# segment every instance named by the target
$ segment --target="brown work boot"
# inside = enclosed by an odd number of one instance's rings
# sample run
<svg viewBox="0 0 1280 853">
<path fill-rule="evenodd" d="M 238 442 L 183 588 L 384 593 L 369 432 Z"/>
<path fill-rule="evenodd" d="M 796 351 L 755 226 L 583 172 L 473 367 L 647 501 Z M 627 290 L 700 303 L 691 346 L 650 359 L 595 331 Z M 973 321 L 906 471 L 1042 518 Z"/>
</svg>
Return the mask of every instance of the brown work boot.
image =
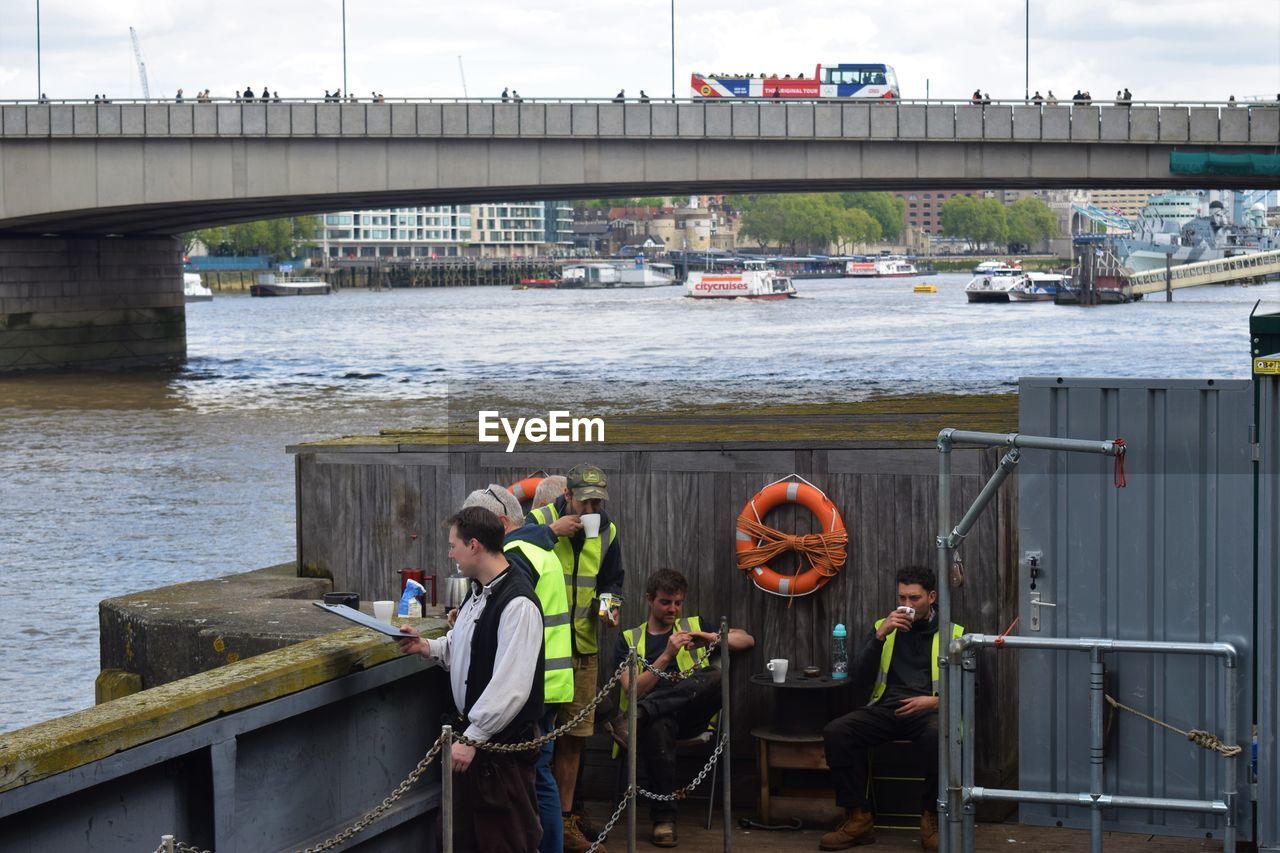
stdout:
<svg viewBox="0 0 1280 853">
<path fill-rule="evenodd" d="M 938 828 L 938 817 L 936 812 L 926 810 L 922 812 L 920 826 L 920 835 L 922 848 L 926 851 L 939 851 Z"/>
<path fill-rule="evenodd" d="M 588 839 L 582 829 L 579 815 L 570 815 L 563 818 L 564 841 L 563 846 L 564 853 L 586 853 L 595 839 Z M 598 853 L 607 853 L 605 846 L 601 844 L 597 849 Z"/>
<path fill-rule="evenodd" d="M 868 811 L 856 808 L 847 810 L 844 818 L 832 831 L 822 836 L 819 845 L 820 850 L 842 850 L 861 845 L 875 843 L 873 815 Z"/>
<path fill-rule="evenodd" d="M 655 847 L 669 848 L 673 848 L 677 846 L 677 838 L 676 827 L 673 822 L 661 822 L 654 824 L 651 835 L 651 842 Z"/>
</svg>

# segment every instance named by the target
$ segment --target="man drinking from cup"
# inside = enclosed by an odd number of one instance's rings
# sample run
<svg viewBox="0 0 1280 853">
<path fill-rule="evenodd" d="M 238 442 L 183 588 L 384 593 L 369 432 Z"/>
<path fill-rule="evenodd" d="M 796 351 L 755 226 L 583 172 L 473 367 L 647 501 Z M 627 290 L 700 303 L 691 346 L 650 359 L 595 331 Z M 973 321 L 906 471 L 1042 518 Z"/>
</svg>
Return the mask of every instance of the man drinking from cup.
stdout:
<svg viewBox="0 0 1280 853">
<path fill-rule="evenodd" d="M 922 847 L 930 852 L 938 850 L 937 802 L 938 784 L 938 678 L 939 642 L 935 604 L 937 598 L 935 573 L 925 566 L 906 566 L 897 572 L 898 607 L 874 624 L 850 672 L 855 686 L 872 688 L 869 704 L 830 722 L 824 729 L 825 755 L 831 771 L 837 804 L 845 809 L 845 816 L 834 830 L 822 836 L 819 846 L 821 850 L 840 850 L 874 842 L 874 819 L 867 797 L 868 751 L 878 745 L 900 739 L 912 740 L 917 749 L 920 773 L 925 779 L 920 830 Z M 963 626 L 954 624 L 953 638 L 964 634 Z"/>
<path fill-rule="evenodd" d="M 564 493 L 551 504 L 532 510 L 525 519 L 532 524 L 547 525 L 556 538 L 554 550 L 564 574 L 572 628 L 572 667 L 574 675 L 573 701 L 560 706 L 556 723 L 561 726 L 587 706 L 597 691 L 598 655 L 597 624 L 617 625 L 624 573 L 616 526 L 602 507 L 608 499 L 606 474 L 595 465 L 579 464 L 567 472 Z M 577 817 L 571 814 L 584 740 L 594 732 L 594 710 L 555 742 L 554 775 L 559 789 L 566 853 L 584 853 L 590 846 Z M 606 603 L 599 608 L 598 599 Z"/>
</svg>

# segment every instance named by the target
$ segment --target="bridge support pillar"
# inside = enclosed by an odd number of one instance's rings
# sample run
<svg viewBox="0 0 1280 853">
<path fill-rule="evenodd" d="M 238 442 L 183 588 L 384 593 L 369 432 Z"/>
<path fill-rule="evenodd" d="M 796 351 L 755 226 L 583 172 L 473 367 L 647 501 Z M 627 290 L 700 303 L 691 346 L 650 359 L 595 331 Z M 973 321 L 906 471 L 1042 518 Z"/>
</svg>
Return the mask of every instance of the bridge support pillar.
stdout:
<svg viewBox="0 0 1280 853">
<path fill-rule="evenodd" d="M 32 238 L 0 239 L 0 373 L 60 369 L 114 369 L 179 365 L 186 356 L 185 308 L 182 284 L 182 243 L 172 238 Z"/>
</svg>

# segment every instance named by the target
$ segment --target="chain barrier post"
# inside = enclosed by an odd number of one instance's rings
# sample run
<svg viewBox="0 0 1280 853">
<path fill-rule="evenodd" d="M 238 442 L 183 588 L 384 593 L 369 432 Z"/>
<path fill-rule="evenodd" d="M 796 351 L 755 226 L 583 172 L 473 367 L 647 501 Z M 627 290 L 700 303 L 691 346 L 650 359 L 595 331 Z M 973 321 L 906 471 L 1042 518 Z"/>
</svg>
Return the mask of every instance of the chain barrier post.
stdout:
<svg viewBox="0 0 1280 853">
<path fill-rule="evenodd" d="M 443 725 L 442 730 L 443 745 L 441 750 L 442 802 L 442 819 L 443 853 L 453 853 L 453 762 L 452 758 L 453 730 L 451 725 Z"/>
<path fill-rule="evenodd" d="M 161 850 L 165 853 L 174 853 L 175 845 L 175 837 L 172 835 L 162 835 L 161 844 Z"/>
<path fill-rule="evenodd" d="M 722 782 L 723 824 L 723 853 L 729 853 L 732 849 L 731 822 L 731 785 L 732 781 L 730 751 L 730 666 L 729 627 L 727 615 L 722 615 L 720 622 L 721 700 L 721 717 L 720 738 L 724 748 L 721 758 L 723 762 Z M 714 783 L 708 796 L 714 797 Z"/>
<path fill-rule="evenodd" d="M 628 747 L 627 752 L 629 792 L 633 793 L 628 809 L 628 823 L 627 846 L 628 853 L 635 853 L 637 836 L 637 814 L 640 798 L 634 794 L 637 790 L 637 764 L 638 752 L 637 715 L 638 683 L 639 669 L 634 638 L 628 644 L 629 648 L 627 693 L 628 697 L 627 727 L 628 733 Z"/>
</svg>

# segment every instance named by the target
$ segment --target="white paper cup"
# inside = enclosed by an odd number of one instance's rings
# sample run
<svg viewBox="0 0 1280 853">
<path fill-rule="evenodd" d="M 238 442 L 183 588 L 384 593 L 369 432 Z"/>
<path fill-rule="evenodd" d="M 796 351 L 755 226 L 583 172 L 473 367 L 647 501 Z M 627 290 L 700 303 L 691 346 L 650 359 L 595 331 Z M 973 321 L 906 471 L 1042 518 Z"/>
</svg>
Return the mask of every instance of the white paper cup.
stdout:
<svg viewBox="0 0 1280 853">
<path fill-rule="evenodd" d="M 600 513 L 594 513 L 590 514 L 585 514 L 580 516 L 583 527 L 584 534 L 586 538 L 594 538 L 599 536 L 601 517 Z"/>
<path fill-rule="evenodd" d="M 396 602 L 388 600 L 373 601 L 374 616 L 377 620 L 390 623 L 395 609 Z"/>
<path fill-rule="evenodd" d="M 772 673 L 774 683 L 781 683 L 785 682 L 789 665 L 788 659 L 771 659 L 766 666 L 768 670 Z"/>
</svg>

